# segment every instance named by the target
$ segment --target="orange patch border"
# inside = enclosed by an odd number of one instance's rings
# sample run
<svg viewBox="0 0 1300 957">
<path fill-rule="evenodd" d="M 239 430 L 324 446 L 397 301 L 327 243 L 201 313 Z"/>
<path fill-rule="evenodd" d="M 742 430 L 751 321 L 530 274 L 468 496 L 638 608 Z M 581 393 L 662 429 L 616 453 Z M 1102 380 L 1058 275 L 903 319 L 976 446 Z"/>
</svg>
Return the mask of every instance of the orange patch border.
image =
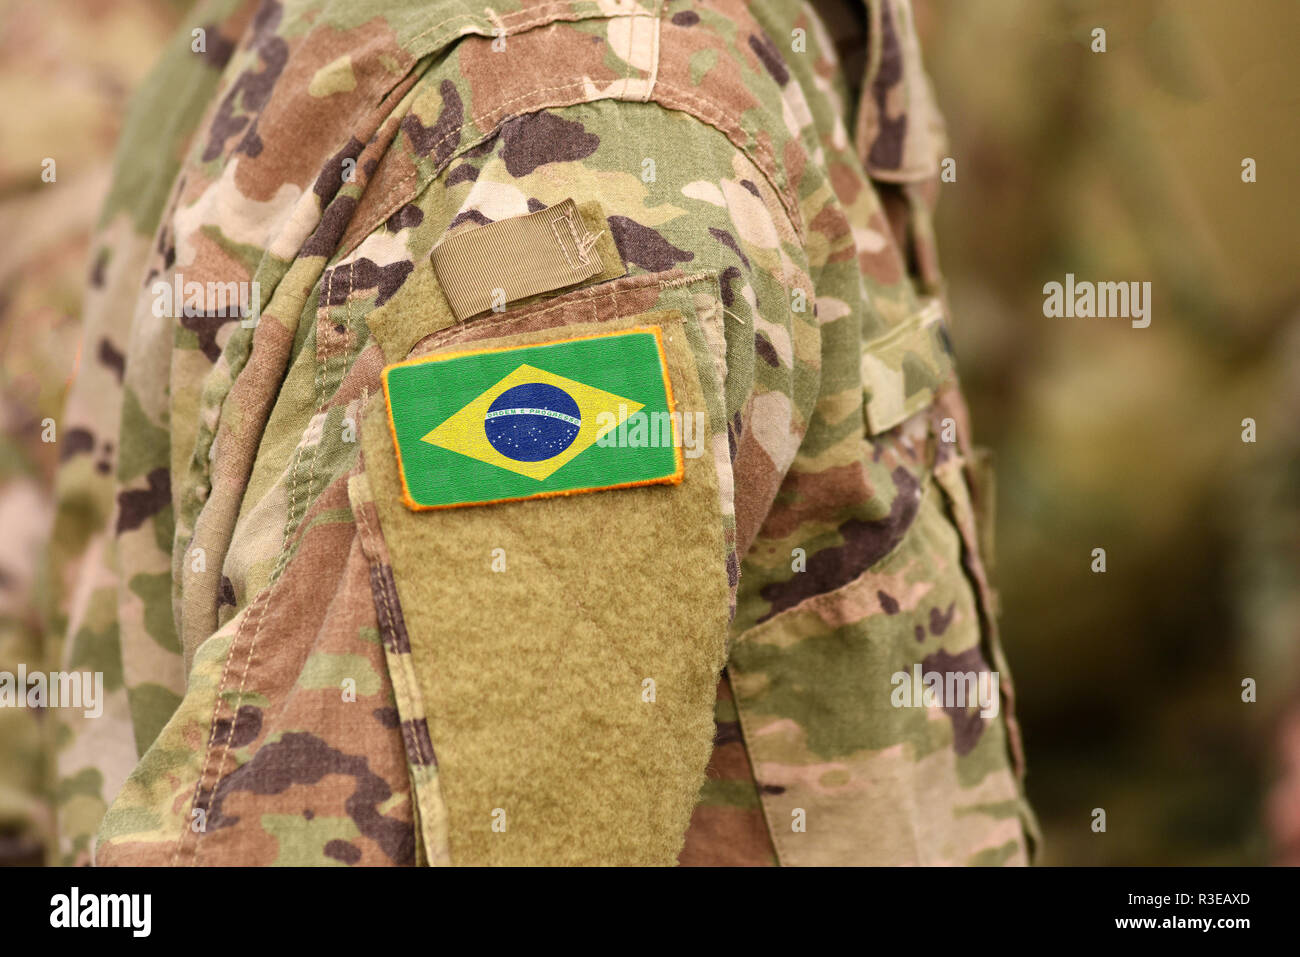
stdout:
<svg viewBox="0 0 1300 957">
<path fill-rule="evenodd" d="M 654 335 L 662 373 L 668 410 L 670 414 L 678 411 L 663 343 L 661 326 L 655 325 L 539 342 L 436 354 L 397 362 L 385 367 L 381 373 L 385 402 L 387 422 L 395 453 L 402 489 L 402 503 L 412 511 L 435 511 L 575 495 L 607 490 L 657 485 L 677 485 L 683 481 L 685 464 L 677 421 L 671 419 L 675 465 L 674 473 L 656 478 L 606 485 L 540 492 L 530 495 L 435 505 L 416 503 L 410 494 L 395 426 L 389 388 L 389 373 L 395 368 L 428 364 L 462 357 L 520 350 L 553 345 L 634 334 L 650 333 Z"/>
</svg>

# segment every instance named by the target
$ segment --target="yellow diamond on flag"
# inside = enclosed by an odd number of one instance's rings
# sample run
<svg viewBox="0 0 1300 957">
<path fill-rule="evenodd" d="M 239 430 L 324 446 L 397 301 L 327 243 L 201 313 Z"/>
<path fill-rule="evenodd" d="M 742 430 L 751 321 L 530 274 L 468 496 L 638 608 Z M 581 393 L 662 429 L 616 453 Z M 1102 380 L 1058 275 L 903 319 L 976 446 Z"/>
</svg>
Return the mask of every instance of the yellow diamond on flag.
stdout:
<svg viewBox="0 0 1300 957">
<path fill-rule="evenodd" d="M 420 439 L 425 442 L 542 482 L 605 435 L 643 407 L 641 403 L 523 363 Z"/>
</svg>

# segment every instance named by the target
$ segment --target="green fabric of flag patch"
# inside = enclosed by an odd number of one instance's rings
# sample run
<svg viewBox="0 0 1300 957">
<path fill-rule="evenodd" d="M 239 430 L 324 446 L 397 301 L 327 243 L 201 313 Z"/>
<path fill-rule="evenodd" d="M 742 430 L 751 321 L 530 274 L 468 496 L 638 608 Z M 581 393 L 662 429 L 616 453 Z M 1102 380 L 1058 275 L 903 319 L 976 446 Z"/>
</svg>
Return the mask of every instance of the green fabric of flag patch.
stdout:
<svg viewBox="0 0 1300 957">
<path fill-rule="evenodd" d="M 402 481 L 404 503 L 412 509 L 449 508 L 643 485 L 680 482 L 683 473 L 680 434 L 658 326 L 539 344 L 433 355 L 392 365 L 382 372 L 388 415 Z"/>
</svg>

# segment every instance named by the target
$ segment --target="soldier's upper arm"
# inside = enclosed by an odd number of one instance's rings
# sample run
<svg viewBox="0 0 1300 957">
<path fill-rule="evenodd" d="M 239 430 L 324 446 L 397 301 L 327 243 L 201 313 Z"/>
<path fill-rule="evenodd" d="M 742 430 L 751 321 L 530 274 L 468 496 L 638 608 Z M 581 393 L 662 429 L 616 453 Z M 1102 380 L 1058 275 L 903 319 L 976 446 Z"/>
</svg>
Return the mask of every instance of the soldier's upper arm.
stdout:
<svg viewBox="0 0 1300 957">
<path fill-rule="evenodd" d="M 171 358 L 173 391 L 148 383 L 170 412 L 176 638 L 186 677 L 184 697 L 142 739 L 143 754 L 99 827 L 97 863 L 674 862 L 700 788 L 714 735 L 715 682 L 725 659 L 740 560 L 792 459 L 818 387 L 819 329 L 789 194 L 736 143 L 751 135 L 648 100 L 662 22 L 645 9 L 589 10 L 562 30 L 534 29 L 558 11 L 547 5 L 506 13 L 511 59 L 495 57 L 487 14 L 466 39 L 440 22 L 399 41 L 400 51 L 360 45 L 350 70 L 358 86 L 276 84 L 255 134 L 234 135 L 218 109 L 197 138 L 157 243 L 162 274 L 183 254 L 186 274 L 228 276 L 245 267 L 262 282 L 260 320 L 203 326 L 210 336 L 136 336 L 151 362 Z M 225 80 L 232 92 L 257 71 L 276 19 L 261 18 Z M 314 32 L 287 42 L 304 70 L 333 78 Z M 144 674 L 158 657 L 131 622 L 128 674 Z M 285 118 L 306 111 L 324 126 L 298 145 Z M 502 68 L 522 61 L 538 68 L 524 77 Z"/>
<path fill-rule="evenodd" d="M 647 104 L 601 102 L 533 114 L 508 123 L 498 150 L 462 159 L 399 214 L 419 226 L 371 234 L 350 258 L 367 259 L 400 242 L 413 271 L 393 296 L 364 317 L 384 355 L 383 392 L 369 400 L 361 426 L 364 465 L 348 486 L 387 623 L 386 648 L 404 725 L 430 737 L 417 748 L 437 770 L 437 786 L 419 797 L 422 836 L 434 859 L 447 851 L 456 862 L 671 862 L 677 857 L 712 747 L 715 684 L 724 660 L 738 574 L 737 518 L 753 532 L 792 457 L 815 384 L 816 332 L 799 250 L 767 184 L 720 133 L 690 117 Z M 738 483 L 731 463 L 740 447 L 750 460 Z M 805 289 L 806 312 L 791 309 L 794 288 Z"/>
<path fill-rule="evenodd" d="M 938 304 L 919 302 L 886 215 L 829 102 L 808 100 L 810 60 L 788 65 L 746 5 L 664 18 L 644 6 L 535 4 L 442 20 L 433 4 L 409 21 L 355 27 L 353 56 L 339 60 L 332 23 L 308 31 L 261 16 L 226 79 L 235 95 L 287 47 L 290 64 L 250 125 L 218 108 L 185 168 L 154 259 L 165 276 L 179 255 L 188 274 L 262 279 L 260 323 L 152 324 L 133 337 L 126 378 L 170 415 L 172 560 L 177 635 L 164 626 L 168 669 L 184 660 L 185 695 L 162 725 L 135 720 L 145 752 L 100 827 L 97 861 L 171 863 L 671 863 L 678 855 L 713 742 L 714 680 L 727 660 L 753 769 L 740 800 L 765 812 L 779 859 L 793 863 L 1015 858 L 1020 827 L 1000 723 L 959 710 L 891 708 L 890 676 L 919 664 L 984 670 L 997 653 L 961 448 L 941 438 L 951 374 Z M 132 704 L 161 656 L 142 623 L 171 624 L 165 613 L 116 615 Z M 125 550 L 124 578 L 159 557 Z M 170 361 L 171 383 L 144 373 Z"/>
</svg>

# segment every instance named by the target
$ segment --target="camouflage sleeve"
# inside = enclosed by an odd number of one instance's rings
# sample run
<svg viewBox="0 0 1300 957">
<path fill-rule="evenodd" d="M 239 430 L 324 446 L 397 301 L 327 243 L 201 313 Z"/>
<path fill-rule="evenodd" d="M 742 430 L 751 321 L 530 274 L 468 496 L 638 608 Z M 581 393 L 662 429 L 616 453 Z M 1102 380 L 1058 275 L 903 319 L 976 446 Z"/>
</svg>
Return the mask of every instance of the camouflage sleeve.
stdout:
<svg viewBox="0 0 1300 957">
<path fill-rule="evenodd" d="M 661 340 L 671 398 L 658 406 L 633 357 L 596 358 L 566 377 L 611 393 L 611 431 L 572 463 L 590 469 L 589 488 L 663 475 L 636 471 L 638 459 L 665 445 L 666 471 L 681 470 L 680 482 L 445 511 L 415 512 L 402 504 L 401 482 L 420 467 L 418 460 L 395 462 L 385 411 L 399 437 L 406 412 L 389 383 L 387 410 L 378 396 L 362 424 L 367 485 L 386 544 L 413 662 L 416 699 L 424 702 L 439 765 L 453 860 L 468 862 L 671 862 L 676 859 L 704 778 L 715 732 L 714 705 L 740 573 L 738 529 L 768 511 L 810 411 L 813 390 L 796 375 L 815 356 L 815 338 L 800 331 L 794 291 L 809 288 L 807 260 L 779 203 L 759 171 L 721 133 L 691 116 L 652 104 L 598 102 L 536 112 L 506 123 L 496 146 L 449 168 L 453 189 L 433 188 L 403 212 L 433 227 L 431 236 L 481 237 L 472 271 L 489 290 L 503 273 L 493 261 L 489 227 L 575 198 L 584 209 L 582 228 L 625 276 L 451 324 L 438 318 L 437 297 L 417 284 L 412 323 L 401 322 L 402 291 L 367 320 L 390 361 L 421 357 L 436 361 L 406 367 L 436 369 L 439 356 L 549 342 L 559 355 L 585 338 L 654 328 Z M 457 483 L 472 485 L 479 473 L 456 469 Z M 469 493 L 470 501 L 493 496 L 492 485 Z M 428 268 L 427 257 L 416 257 L 413 278 Z"/>
<path fill-rule="evenodd" d="M 342 391 L 306 440 L 261 455 L 284 455 L 290 478 L 267 502 L 303 510 L 304 536 L 280 571 L 280 582 L 247 606 L 245 580 L 231 575 L 232 612 L 197 642 L 188 694 L 105 821 L 97 861 L 149 860 L 151 838 L 127 825 L 160 782 L 153 765 L 208 720 L 213 690 L 238 680 L 256 643 L 280 649 L 286 677 L 324 691 L 352 679 L 360 701 L 342 701 L 309 719 L 262 682 L 258 697 L 231 697 L 232 742 L 252 756 L 219 776 L 220 736 L 194 802 L 205 830 L 192 839 L 206 863 L 259 854 L 249 828 L 228 823 L 271 818 L 286 794 L 262 794 L 258 776 L 297 756 L 311 764 L 330 754 L 367 754 L 369 773 L 386 783 L 389 810 L 371 829 L 318 793 L 311 822 L 284 822 L 279 846 L 312 861 L 360 847 L 361 861 L 672 863 L 690 822 L 714 736 L 715 693 L 738 576 L 736 504 L 761 516 L 780 483 L 814 392 L 796 387 L 795 287 L 810 288 L 805 263 L 782 209 L 761 176 L 722 134 L 685 114 L 652 104 L 598 102 L 522 115 L 393 212 L 349 256 L 326 271 L 306 352 L 343 381 L 323 384 L 291 370 L 280 396 L 322 388 Z M 619 423 L 601 443 L 579 428 L 573 466 L 584 465 L 578 486 L 513 469 L 527 462 L 459 445 L 422 459 L 423 434 L 482 394 L 536 387 L 509 353 L 538 343 L 559 351 L 652 328 L 658 334 L 647 370 L 638 355 L 549 357 L 539 383 L 577 400 L 580 421 L 608 413 Z M 504 302 L 463 322 L 451 313 L 429 252 L 450 237 L 578 200 L 579 232 L 589 233 L 608 269 L 601 283 Z M 507 352 L 483 379 L 470 367 L 423 391 L 416 405 L 352 384 L 385 365 L 423 357 Z M 425 469 L 452 468 L 462 508 L 423 510 Z M 330 611 L 337 636 L 327 641 L 313 609 L 320 582 L 361 580 L 362 592 L 342 591 Z M 352 709 L 389 715 L 402 732 L 398 753 L 366 741 L 384 732 L 344 720 Z M 491 285 L 513 287 L 521 261 L 491 262 L 491 248 L 472 263 Z M 355 429 L 363 459 L 320 492 L 311 491 L 311 469 L 327 474 L 338 469 Z M 420 848 L 377 841 L 381 824 L 415 820 Z M 347 628 L 374 631 L 382 645 L 346 655 Z M 353 515 L 354 545 L 312 544 Z M 350 372 L 333 351 L 365 346 Z M 750 460 L 738 489 L 731 468 L 733 454 Z M 393 434 L 415 430 L 399 462 Z M 267 437 L 293 435 L 287 422 L 267 425 Z M 530 489 L 572 492 L 538 499 Z M 453 393 L 431 407 L 429 391 Z"/>
<path fill-rule="evenodd" d="M 126 383 L 130 338 L 158 331 L 133 331 L 138 294 L 147 292 L 149 259 L 168 194 L 184 154 L 229 57 L 256 4 L 254 0 L 205 0 L 188 7 L 188 21 L 165 43 L 165 32 L 154 41 L 163 52 L 127 106 L 108 181 L 96 184 L 101 207 L 89 192 L 77 197 L 87 218 L 88 248 L 80 263 L 80 323 L 66 323 L 58 332 L 76 352 L 69 379 L 58 381 L 66 400 L 56 404 L 58 471 L 53 486 L 56 507 L 41 561 L 41 622 L 43 665 L 48 671 L 82 682 L 94 696 L 93 707 L 49 707 L 41 740 L 43 762 L 47 765 L 55 822 L 46 860 L 63 865 L 91 863 L 93 837 L 107 807 L 185 687 L 171 623 L 170 525 L 167 415 L 149 402 L 152 392 Z M 134 364 L 134 373 L 165 393 L 170 387 L 166 361 L 161 366 Z M 141 51 L 132 67 L 148 70 L 150 54 Z M 152 296 L 141 303 L 148 315 Z M 118 548 L 129 551 L 124 566 Z M 144 639 L 132 652 L 132 637 Z"/>
<path fill-rule="evenodd" d="M 987 456 L 971 444 L 965 406 L 956 382 L 931 220 L 943 147 L 943 124 L 934 106 L 906 0 L 868 3 L 868 61 L 851 142 L 831 115 L 838 102 L 815 94 L 809 77 L 829 74 L 830 39 L 810 20 L 808 56 L 783 61 L 801 82 L 782 85 L 789 111 L 822 150 L 801 183 L 809 265 L 816 293 L 820 354 L 818 394 L 797 451 L 743 561 L 730 671 L 737 712 L 776 856 L 782 864 L 998 864 L 1027 862 L 1037 829 L 1022 790 L 1023 763 L 1011 679 L 998 642 L 996 594 L 989 577 L 993 494 Z"/>
<path fill-rule="evenodd" d="M 94 844 L 97 863 L 669 863 L 678 859 L 796 863 L 1021 861 L 1026 852 L 1008 683 L 994 684 L 1000 661 L 980 531 L 978 459 L 968 445 L 937 297 L 915 283 L 904 246 L 924 223 L 907 189 L 907 227 L 896 234 L 875 182 L 918 175 L 897 137 L 904 44 L 879 60 L 876 173 L 863 168 L 823 78 L 836 68 L 814 17 L 797 5 L 520 2 L 479 9 L 434 3 L 399 16 L 364 4 L 260 4 L 245 30 L 139 261 L 122 376 L 92 391 L 121 440 L 103 549 L 84 568 L 78 633 L 121 657 L 121 710 L 95 730 L 118 750 L 140 755 L 120 789 L 85 781 L 96 796 L 115 792 Z M 929 673 L 970 677 L 971 700 L 926 699 L 920 685 Z M 93 737 L 71 733 L 64 753 L 90 757 Z M 782 52 L 796 29 L 808 35 L 807 56 Z"/>
</svg>

